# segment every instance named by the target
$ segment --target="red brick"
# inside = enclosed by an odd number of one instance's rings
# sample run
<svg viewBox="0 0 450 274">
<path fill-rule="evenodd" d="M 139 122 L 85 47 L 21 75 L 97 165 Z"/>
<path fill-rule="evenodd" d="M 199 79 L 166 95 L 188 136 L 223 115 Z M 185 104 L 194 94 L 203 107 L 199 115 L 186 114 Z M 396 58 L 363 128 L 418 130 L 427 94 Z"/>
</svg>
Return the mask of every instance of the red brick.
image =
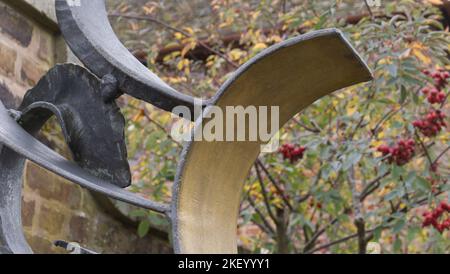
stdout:
<svg viewBox="0 0 450 274">
<path fill-rule="evenodd" d="M 2 32 L 6 33 L 14 39 L 18 41 L 23 47 L 28 47 L 32 39 L 33 32 L 33 28 L 29 21 L 27 20 L 13 9 L 5 4 L 0 2 L 0 28 Z"/>
<path fill-rule="evenodd" d="M 60 201 L 65 205 L 71 209 L 78 209 L 81 207 L 81 203 L 82 193 L 81 195 L 82 188 L 77 185 L 73 183 L 67 181 L 61 178 L 57 178 L 56 183 L 60 185 L 60 190 L 59 194 L 57 198 Z"/>
<path fill-rule="evenodd" d="M 47 71 L 48 70 L 44 68 L 40 65 L 35 62 L 30 60 L 30 59 L 25 58 L 22 63 L 21 72 L 21 80 L 25 83 L 31 86 L 35 86 L 40 79 L 44 76 Z"/>
<path fill-rule="evenodd" d="M 32 163 L 28 163 L 27 168 L 25 182 L 31 189 L 37 191 L 41 197 L 48 199 L 57 199 L 60 192 L 60 185 L 55 183 L 55 175 L 36 165 Z"/>
<path fill-rule="evenodd" d="M 89 224 L 89 220 L 86 218 L 82 216 L 78 216 L 74 215 L 76 216 L 72 216 L 69 224 L 71 237 L 70 241 L 78 242 L 79 243 L 86 243 L 88 239 Z"/>
<path fill-rule="evenodd" d="M 39 227 L 46 231 L 49 235 L 55 236 L 55 238 L 60 234 L 64 223 L 65 217 L 61 212 L 59 212 L 57 208 L 45 205 L 43 205 L 40 212 L 39 217 Z"/>
<path fill-rule="evenodd" d="M 31 227 L 33 223 L 33 218 L 35 214 L 35 201 L 27 201 L 23 200 L 22 203 L 22 212 L 21 210 L 22 216 L 22 225 L 25 227 Z"/>
</svg>

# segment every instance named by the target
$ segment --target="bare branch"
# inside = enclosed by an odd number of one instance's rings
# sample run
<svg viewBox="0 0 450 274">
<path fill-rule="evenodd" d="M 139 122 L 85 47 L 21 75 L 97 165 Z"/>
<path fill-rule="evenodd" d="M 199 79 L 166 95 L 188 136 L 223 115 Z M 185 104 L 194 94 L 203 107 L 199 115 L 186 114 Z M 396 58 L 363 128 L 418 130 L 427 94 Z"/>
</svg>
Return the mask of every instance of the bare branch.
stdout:
<svg viewBox="0 0 450 274">
<path fill-rule="evenodd" d="M 368 183 L 361 193 L 360 196 L 360 201 L 362 202 L 372 193 L 373 193 L 379 184 L 379 182 L 390 174 L 390 171 L 388 171 L 378 177 L 372 181 Z"/>
<path fill-rule="evenodd" d="M 260 166 L 268 178 L 274 186 L 281 197 L 283 201 L 291 211 L 295 212 L 295 210 L 291 204 L 289 200 L 286 196 L 284 192 L 284 191 L 279 184 L 272 176 L 268 170 L 264 165 L 260 159 L 259 158 L 256 162 L 256 164 Z"/>
<path fill-rule="evenodd" d="M 433 165 L 437 164 L 442 157 L 450 150 L 450 146 L 448 146 L 435 160 L 432 164 Z"/>
<path fill-rule="evenodd" d="M 339 218 L 334 218 L 329 224 L 325 226 L 321 229 L 319 229 L 305 245 L 303 252 L 306 253 L 311 249 L 313 248 L 315 243 L 319 237 L 325 233 L 327 229 L 337 223 L 338 219 Z"/>
<path fill-rule="evenodd" d="M 430 155 L 426 146 L 422 140 L 420 136 L 416 130 L 415 133 L 415 134 L 418 141 L 422 148 L 424 153 L 425 153 L 426 157 L 428 160 L 431 166 L 433 164 L 433 160 L 432 160 Z"/>
<path fill-rule="evenodd" d="M 348 179 L 350 186 L 352 194 L 353 205 L 354 213 L 354 222 L 357 229 L 358 245 L 360 255 L 366 253 L 366 243 L 365 238 L 366 240 L 365 221 L 362 212 L 362 205 L 360 197 L 356 188 L 356 182 L 354 176 L 355 176 L 354 172 L 354 165 L 348 170 Z"/>
<path fill-rule="evenodd" d="M 175 27 L 165 22 L 150 16 L 135 15 L 127 14 L 116 13 L 112 13 L 108 15 L 111 17 L 120 17 L 130 19 L 138 20 L 142 20 L 155 23 L 164 27 L 173 32 L 177 32 L 189 38 L 195 38 L 194 36 L 187 32 L 181 29 Z M 207 50 L 213 54 L 217 55 L 223 59 L 228 63 L 234 67 L 237 68 L 240 66 L 234 62 L 230 59 L 224 54 L 216 50 L 211 47 L 206 43 L 205 42 L 198 39 L 196 39 L 196 41 L 199 45 Z"/>
<path fill-rule="evenodd" d="M 256 205 L 255 201 L 251 198 L 250 193 L 247 193 L 247 199 L 250 204 L 255 211 L 260 217 L 263 223 L 264 223 L 264 227 L 266 227 L 265 231 L 269 233 L 267 234 L 275 234 L 275 230 L 269 223 L 266 219 L 265 215 L 262 213 Z"/>
<path fill-rule="evenodd" d="M 367 1 L 368 0 L 364 0 L 365 5 L 367 9 L 372 20 L 374 19 L 374 15 L 370 6 Z"/>
<path fill-rule="evenodd" d="M 254 166 L 258 178 L 259 184 L 261 188 L 262 196 L 263 194 L 264 203 L 269 214 L 269 215 L 276 224 L 278 221 L 273 212 L 270 203 L 267 192 L 264 185 L 262 175 L 261 177 L 261 172 L 257 164 L 255 162 Z"/>
</svg>

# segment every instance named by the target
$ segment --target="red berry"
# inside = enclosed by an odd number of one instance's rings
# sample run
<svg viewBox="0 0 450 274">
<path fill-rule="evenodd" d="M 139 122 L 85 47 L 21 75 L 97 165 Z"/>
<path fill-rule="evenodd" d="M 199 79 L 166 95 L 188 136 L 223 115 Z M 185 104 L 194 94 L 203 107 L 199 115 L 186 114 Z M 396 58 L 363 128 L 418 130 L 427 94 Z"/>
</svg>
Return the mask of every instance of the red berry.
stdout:
<svg viewBox="0 0 450 274">
<path fill-rule="evenodd" d="M 282 157 L 286 160 L 290 160 L 291 163 L 295 163 L 296 162 L 304 157 L 304 153 L 306 150 L 306 148 L 304 147 L 291 144 L 285 144 L 280 148 L 279 152 L 284 156 Z"/>
<path fill-rule="evenodd" d="M 414 127 L 415 127 L 424 135 L 428 137 L 433 137 L 439 134 L 441 130 L 445 127 L 446 127 L 445 119 L 445 115 L 439 110 L 432 110 L 423 118 L 419 120 L 417 120 L 412 123 Z"/>
<path fill-rule="evenodd" d="M 448 71 L 441 69 L 436 70 L 432 71 L 426 69 L 422 71 L 424 74 L 434 79 L 434 86 L 439 90 L 443 88 L 448 84 L 448 80 L 450 77 L 450 75 Z"/>
<path fill-rule="evenodd" d="M 444 215 L 444 211 L 450 213 L 450 206 L 447 202 L 443 201 L 431 212 L 427 211 L 423 213 L 424 220 L 422 224 L 423 227 L 433 226 L 433 227 L 441 233 L 442 233 L 446 230 L 450 230 L 450 217 L 449 217 L 445 220 L 439 223 L 439 219 Z"/>
<path fill-rule="evenodd" d="M 390 163 L 394 163 L 400 166 L 407 164 L 413 157 L 415 152 L 415 142 L 411 138 L 407 140 L 400 140 L 394 147 L 390 147 L 386 145 L 382 145 L 377 148 L 377 151 L 381 152 L 385 156 L 390 156 L 386 160 Z"/>
</svg>

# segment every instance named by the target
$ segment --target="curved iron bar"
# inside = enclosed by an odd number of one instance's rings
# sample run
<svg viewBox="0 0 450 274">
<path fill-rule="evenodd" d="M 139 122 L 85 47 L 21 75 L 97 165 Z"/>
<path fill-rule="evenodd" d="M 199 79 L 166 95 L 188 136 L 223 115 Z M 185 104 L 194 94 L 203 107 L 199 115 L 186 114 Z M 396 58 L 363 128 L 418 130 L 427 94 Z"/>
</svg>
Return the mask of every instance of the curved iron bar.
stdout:
<svg viewBox="0 0 450 274">
<path fill-rule="evenodd" d="M 126 153 L 122 144 L 123 120 L 113 102 L 120 94 L 119 90 L 169 111 L 178 106 L 194 107 L 194 99 L 176 92 L 139 63 L 118 40 L 109 24 L 103 0 L 81 0 L 81 6 L 69 6 L 67 0 L 56 0 L 57 13 L 61 28 L 69 44 L 80 59 L 94 74 L 103 80 L 103 85 L 86 71 L 74 66 L 56 67 L 54 77 L 49 73 L 35 89 L 47 89 L 51 95 L 54 88 L 69 97 L 70 89 L 76 98 L 58 98 L 36 91 L 26 97 L 18 117 L 19 124 L 11 118 L 0 103 L 0 141 L 3 145 L 1 149 L 0 164 L 2 185 L 0 189 L 0 252 L 26 253 L 31 251 L 22 234 L 20 220 L 21 178 L 26 158 L 82 186 L 126 202 L 166 214 L 172 220 L 175 250 L 179 253 L 236 253 L 236 226 L 240 193 L 249 170 L 260 152 L 260 142 L 191 142 L 184 150 L 174 186 L 172 207 L 147 200 L 119 188 L 128 184 L 128 174 L 124 173 Z M 369 80 L 372 76 L 369 69 L 339 30 L 331 29 L 310 33 L 284 42 L 269 48 L 236 71 L 232 78 L 226 82 L 215 97 L 206 104 L 224 109 L 228 106 L 280 106 L 280 126 L 316 100 L 338 89 Z M 32 137 L 52 113 L 58 117 L 75 158 L 82 167 L 68 161 Z M 97 96 L 89 108 L 99 108 L 103 122 L 112 124 L 97 128 L 99 122 L 79 113 L 83 99 L 78 100 L 84 87 L 89 96 Z M 83 139 L 94 141 L 97 145 L 105 141 L 104 146 L 117 156 L 111 165 L 102 157 L 110 152 L 100 151 L 96 156 L 92 144 L 84 144 Z M 84 160 L 102 159 L 106 161 L 94 164 Z M 194 136 L 202 128 L 196 127 L 193 132 Z M 104 131 L 112 134 L 103 139 Z M 119 167 L 118 173 L 110 171 L 115 167 Z M 197 125 L 206 121 L 199 118 Z M 210 107 L 203 112 L 208 115 Z"/>
<path fill-rule="evenodd" d="M 134 205 L 168 215 L 170 214 L 170 206 L 150 201 L 121 188 L 128 185 L 131 177 L 127 160 L 124 139 L 124 120 L 114 100 L 110 99 L 114 89 L 114 82 L 107 76 L 101 82 L 93 75 L 83 68 L 73 65 L 59 65 L 54 68 L 32 89 L 28 91 L 18 112 L 14 112 L 15 121 L 0 101 L 0 141 L 1 145 L 0 156 L 0 253 L 32 253 L 24 238 L 21 223 L 21 202 L 22 176 L 27 159 L 85 188 Z M 67 160 L 37 140 L 33 137 L 53 114 L 57 117 L 76 163 Z"/>
<path fill-rule="evenodd" d="M 280 128 L 299 112 L 319 99 L 339 89 L 373 79 L 369 69 L 341 32 L 335 29 L 329 29 L 309 33 L 283 42 L 266 50 L 237 70 L 234 74 L 223 86 L 215 97 L 214 106 L 220 107 L 224 114 L 227 107 L 246 106 L 278 106 L 280 113 Z M 251 167 L 260 153 L 262 142 L 222 142 L 192 141 L 184 150 L 174 185 L 172 207 L 172 220 L 175 250 L 179 253 L 237 253 L 236 231 L 240 201 L 243 185 Z M 207 107 L 204 112 L 205 120 L 198 119 L 196 126 L 210 120 Z M 197 126 L 192 135 L 197 136 L 203 129 Z"/>
<path fill-rule="evenodd" d="M 66 41 L 72 50 L 85 66 L 91 70 L 94 74 L 100 78 L 108 74 L 112 75 L 118 80 L 120 90 L 134 97 L 150 103 L 157 107 L 170 112 L 177 106 L 185 106 L 191 109 L 193 114 L 194 104 L 194 98 L 190 96 L 180 93 L 171 87 L 150 71 L 143 65 L 124 47 L 115 34 L 109 22 L 104 0 L 80 0 L 80 5 L 69 5 L 66 0 L 56 0 L 56 12 L 59 24 Z"/>
</svg>

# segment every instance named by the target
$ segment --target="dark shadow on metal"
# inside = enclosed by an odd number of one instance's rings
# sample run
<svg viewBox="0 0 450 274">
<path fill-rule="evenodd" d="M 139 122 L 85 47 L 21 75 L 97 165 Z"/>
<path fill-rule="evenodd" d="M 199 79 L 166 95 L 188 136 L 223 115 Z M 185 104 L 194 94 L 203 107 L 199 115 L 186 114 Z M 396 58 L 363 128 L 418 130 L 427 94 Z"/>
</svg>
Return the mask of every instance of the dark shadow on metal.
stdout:
<svg viewBox="0 0 450 274">
<path fill-rule="evenodd" d="M 32 135 L 36 134 L 51 116 L 55 115 L 62 129 L 63 134 L 72 154 L 74 161 L 82 168 L 86 170 L 92 175 L 121 187 L 128 187 L 131 183 L 131 177 L 130 168 L 128 163 L 124 129 L 125 125 L 125 120 L 114 100 L 113 92 L 117 90 L 114 78 L 106 76 L 101 81 L 85 69 L 75 65 L 66 64 L 56 66 L 48 72 L 46 76 L 32 89 L 27 92 L 19 109 L 21 113 L 18 123 Z"/>
<path fill-rule="evenodd" d="M 101 82 L 83 68 L 73 65 L 60 65 L 51 70 L 35 87 L 27 93 L 20 109 L 13 119 L 0 101 L 0 140 L 2 144 L 0 156 L 0 233 L 0 253 L 32 253 L 24 238 L 21 223 L 21 199 L 22 179 L 26 158 L 31 161 L 85 188 L 131 204 L 165 214 L 169 214 L 169 206 L 150 201 L 120 188 L 129 185 L 131 177 L 127 160 L 123 129 L 124 120 L 113 100 L 104 101 L 105 97 L 101 95 L 111 93 L 110 81 Z M 53 114 L 57 117 L 76 163 L 70 162 L 34 138 L 34 136 Z"/>
</svg>

